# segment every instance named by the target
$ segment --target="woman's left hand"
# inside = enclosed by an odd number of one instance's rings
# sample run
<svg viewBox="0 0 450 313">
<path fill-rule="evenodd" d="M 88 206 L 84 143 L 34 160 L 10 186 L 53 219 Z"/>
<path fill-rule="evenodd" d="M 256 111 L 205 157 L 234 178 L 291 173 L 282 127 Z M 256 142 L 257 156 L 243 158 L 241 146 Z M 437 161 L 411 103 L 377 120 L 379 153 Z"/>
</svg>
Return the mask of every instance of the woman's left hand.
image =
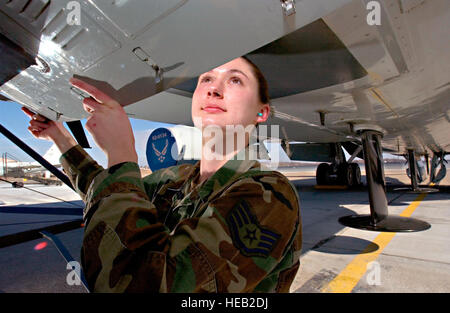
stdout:
<svg viewBox="0 0 450 313">
<path fill-rule="evenodd" d="M 104 151 L 108 158 L 108 167 L 123 162 L 137 162 L 137 154 L 135 148 L 135 141 L 131 125 L 128 117 L 122 106 L 116 101 L 106 94 L 99 90 L 95 87 L 87 83 L 75 78 L 71 78 L 70 83 L 74 86 L 82 90 L 92 97 L 83 99 L 84 110 L 91 115 L 87 119 L 86 128 L 93 137 L 98 146 Z"/>
</svg>

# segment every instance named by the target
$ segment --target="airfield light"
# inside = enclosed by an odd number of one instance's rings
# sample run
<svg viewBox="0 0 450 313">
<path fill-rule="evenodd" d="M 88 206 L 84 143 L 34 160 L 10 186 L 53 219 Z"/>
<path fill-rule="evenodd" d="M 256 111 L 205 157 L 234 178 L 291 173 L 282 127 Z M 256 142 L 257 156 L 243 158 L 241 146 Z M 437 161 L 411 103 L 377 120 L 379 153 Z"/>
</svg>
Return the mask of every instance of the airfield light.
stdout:
<svg viewBox="0 0 450 313">
<path fill-rule="evenodd" d="M 37 251 L 41 250 L 47 247 L 48 243 L 47 245 L 47 242 L 42 242 L 38 243 L 36 246 L 35 244 L 34 250 Z"/>
</svg>

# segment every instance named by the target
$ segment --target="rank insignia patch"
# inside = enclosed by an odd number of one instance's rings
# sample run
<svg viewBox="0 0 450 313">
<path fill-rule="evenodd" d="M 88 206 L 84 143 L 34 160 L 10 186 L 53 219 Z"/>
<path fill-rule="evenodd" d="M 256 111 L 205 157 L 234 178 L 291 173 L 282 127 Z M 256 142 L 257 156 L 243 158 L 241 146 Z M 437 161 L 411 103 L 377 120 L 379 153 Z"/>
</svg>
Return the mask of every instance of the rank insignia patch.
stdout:
<svg viewBox="0 0 450 313">
<path fill-rule="evenodd" d="M 252 213 L 248 205 L 245 201 L 242 201 L 236 205 L 228 215 L 227 219 L 234 245 L 240 250 L 243 255 L 248 256 L 254 256 L 267 257 L 273 249 L 277 242 L 281 236 L 267 228 L 260 225 L 259 224 L 256 218 Z"/>
</svg>

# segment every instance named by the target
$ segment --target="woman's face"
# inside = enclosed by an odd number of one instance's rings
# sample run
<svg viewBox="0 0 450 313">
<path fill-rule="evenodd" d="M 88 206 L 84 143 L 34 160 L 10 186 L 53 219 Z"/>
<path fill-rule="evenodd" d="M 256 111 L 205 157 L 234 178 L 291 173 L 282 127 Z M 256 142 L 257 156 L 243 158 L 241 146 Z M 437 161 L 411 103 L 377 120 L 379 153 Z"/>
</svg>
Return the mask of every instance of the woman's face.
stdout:
<svg viewBox="0 0 450 313">
<path fill-rule="evenodd" d="M 201 128 L 211 125 L 216 125 L 223 128 L 227 125 L 241 125 L 245 127 L 252 124 L 263 122 L 267 119 L 269 112 L 269 105 L 260 103 L 258 89 L 258 83 L 250 65 L 243 58 L 238 58 L 201 75 L 192 99 L 192 117 L 196 127 Z M 257 115 L 262 112 L 262 116 Z"/>
</svg>

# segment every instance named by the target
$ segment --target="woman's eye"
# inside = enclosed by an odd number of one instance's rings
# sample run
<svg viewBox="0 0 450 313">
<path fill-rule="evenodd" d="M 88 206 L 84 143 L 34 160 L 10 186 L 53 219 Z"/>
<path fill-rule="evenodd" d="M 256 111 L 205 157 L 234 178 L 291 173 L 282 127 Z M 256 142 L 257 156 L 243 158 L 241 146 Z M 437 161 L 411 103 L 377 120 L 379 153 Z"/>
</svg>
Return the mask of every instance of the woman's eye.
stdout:
<svg viewBox="0 0 450 313">
<path fill-rule="evenodd" d="M 231 83 L 236 84 L 242 84 L 242 82 L 240 78 L 234 77 L 232 78 L 231 79 Z"/>
<path fill-rule="evenodd" d="M 202 77 L 200 81 L 203 83 L 207 83 L 211 81 L 211 78 L 208 76 L 204 76 L 206 77 Z"/>
</svg>

